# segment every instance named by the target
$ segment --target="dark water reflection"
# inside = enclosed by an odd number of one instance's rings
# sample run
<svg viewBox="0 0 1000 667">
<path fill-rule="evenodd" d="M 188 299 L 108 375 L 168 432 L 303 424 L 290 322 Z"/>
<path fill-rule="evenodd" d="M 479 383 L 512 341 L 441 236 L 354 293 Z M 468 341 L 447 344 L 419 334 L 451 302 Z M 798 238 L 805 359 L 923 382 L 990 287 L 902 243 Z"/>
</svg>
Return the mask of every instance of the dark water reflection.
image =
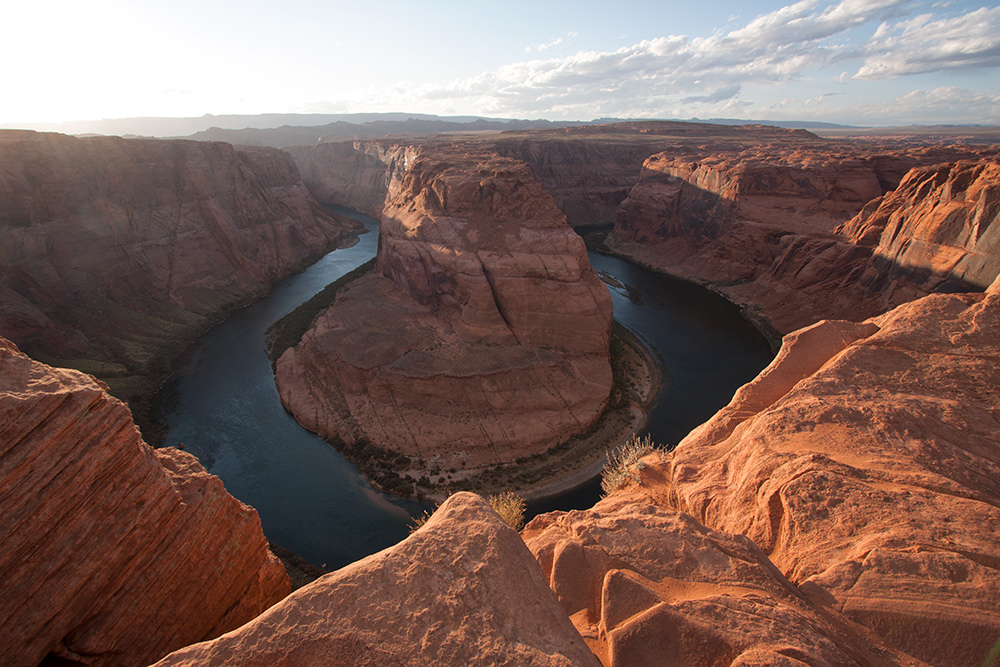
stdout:
<svg viewBox="0 0 1000 667">
<path fill-rule="evenodd" d="M 407 534 L 410 515 L 423 511 L 420 504 L 388 498 L 373 490 L 357 473 L 352 465 L 323 440 L 300 427 L 280 404 L 263 343 L 265 329 L 334 280 L 373 257 L 377 246 L 377 222 L 350 211 L 371 229 L 354 247 L 332 252 L 304 272 L 280 283 L 267 297 L 238 312 L 202 338 L 158 397 L 159 417 L 168 428 L 165 446 L 181 444 L 222 480 L 231 494 L 258 509 L 267 537 L 318 565 L 334 569 L 398 542 Z M 616 319 L 653 345 L 664 359 L 669 375 L 650 418 L 649 433 L 660 443 L 673 444 L 727 403 L 734 390 L 766 366 L 771 356 L 766 342 L 740 315 L 738 309 L 711 292 L 608 257 L 591 254 L 592 265 L 641 293 L 642 305 L 631 302 L 625 289 L 612 289 Z M 597 482 L 564 497 L 530 508 L 533 512 L 587 507 L 597 500 Z"/>
</svg>

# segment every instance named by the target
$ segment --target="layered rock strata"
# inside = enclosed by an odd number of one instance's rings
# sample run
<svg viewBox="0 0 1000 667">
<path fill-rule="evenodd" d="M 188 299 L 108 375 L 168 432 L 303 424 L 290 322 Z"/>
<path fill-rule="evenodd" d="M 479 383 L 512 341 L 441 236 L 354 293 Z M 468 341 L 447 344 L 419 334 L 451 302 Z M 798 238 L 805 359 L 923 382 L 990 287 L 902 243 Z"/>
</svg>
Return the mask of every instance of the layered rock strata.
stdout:
<svg viewBox="0 0 1000 667">
<path fill-rule="evenodd" d="M 520 537 L 495 514 L 486 502 L 474 494 L 463 493 L 450 497 L 421 529 L 399 544 L 328 575 L 299 590 L 250 623 L 218 639 L 189 647 L 164 658 L 156 667 L 208 665 L 273 665 L 277 667 L 304 667 L 318 664 L 353 665 L 585 666 L 598 667 L 599 663 L 567 618 Z"/>
<path fill-rule="evenodd" d="M 757 545 L 745 537 L 708 529 L 689 515 L 658 506 L 639 494 L 618 491 L 589 510 L 547 514 L 533 520 L 522 533 L 527 544 L 534 553 L 559 600 L 593 650 L 607 667 L 635 667 L 647 665 L 705 666 L 798 665 L 887 665 L 918 664 L 906 656 L 891 652 L 869 632 L 827 608 L 810 601 L 774 567 Z"/>
<path fill-rule="evenodd" d="M 1000 440 L 996 423 L 1000 408 L 1000 376 L 995 365 L 1000 352 L 1000 280 L 984 294 L 931 295 L 864 322 L 825 321 L 787 336 L 778 357 L 758 378 L 738 391 L 730 405 L 689 435 L 662 461 L 650 456 L 636 491 L 656 506 L 686 512 L 709 528 L 749 537 L 808 599 L 870 629 L 891 647 L 914 658 L 941 666 L 983 664 L 1000 634 L 1000 571 L 996 548 L 1000 534 Z"/>
<path fill-rule="evenodd" d="M 181 646 L 219 635 L 251 619 L 288 593 L 291 585 L 280 563 L 269 551 L 256 512 L 228 495 L 219 479 L 207 473 L 192 456 L 174 449 L 153 450 L 144 444 L 125 407 L 92 378 L 76 371 L 55 369 L 31 360 L 0 338 L 0 527 L 4 548 L 0 556 L 0 642 L 7 665 L 74 664 L 126 666 L 146 664 Z"/>
<path fill-rule="evenodd" d="M 81 138 L 21 131 L 1 131 L 0 136 L 0 332 L 30 353 L 92 371 L 112 383 L 117 393 L 126 395 L 143 376 L 163 371 L 169 359 L 219 315 L 265 292 L 275 280 L 288 274 L 352 234 L 358 223 L 328 215 L 308 193 L 290 156 L 274 149 L 237 150 L 228 144 L 181 141 L 128 140 L 112 137 Z"/>
<path fill-rule="evenodd" d="M 953 259 L 959 248 L 973 243 L 976 268 L 987 285 L 999 265 L 989 240 L 980 243 L 970 224 L 984 232 L 996 214 L 990 204 L 977 205 L 978 198 L 992 201 L 992 158 L 980 163 L 976 184 L 967 198 L 969 168 L 956 164 L 915 170 L 904 180 L 906 194 L 886 195 L 885 206 L 896 207 L 895 222 L 879 251 L 872 251 L 890 213 L 888 208 L 878 211 L 885 187 L 895 188 L 901 167 L 960 153 L 943 149 L 912 151 L 894 160 L 883 157 L 861 157 L 850 147 L 834 150 L 827 146 L 775 150 L 766 148 L 692 157 L 663 152 L 647 160 L 641 179 L 622 205 L 609 247 L 640 262 L 710 286 L 743 305 L 760 321 L 783 334 L 824 318 L 854 318 L 872 316 L 906 300 L 925 295 L 939 288 L 976 289 L 956 276 L 967 269 L 940 271 L 949 259 L 930 260 L 934 251 Z M 928 195 L 928 187 L 941 189 L 917 207 L 913 202 Z M 968 223 L 957 221 L 964 214 Z"/>
<path fill-rule="evenodd" d="M 860 281 L 863 286 L 884 296 L 887 303 L 896 304 L 934 292 L 983 290 L 990 285 L 1000 273 L 1000 163 L 995 160 L 984 161 L 950 163 L 912 170 L 894 191 L 870 203 L 840 230 L 855 244 L 874 247 L 871 260 Z"/>
<path fill-rule="evenodd" d="M 608 353 L 612 305 L 606 288 L 590 267 L 584 245 L 523 163 L 455 148 L 448 152 L 438 147 L 432 152 L 412 147 L 392 176 L 383 215 L 376 272 L 341 290 L 333 307 L 321 314 L 297 346 L 285 352 L 276 364 L 276 381 L 283 402 L 303 425 L 331 440 L 367 441 L 414 457 L 444 457 L 442 468 L 467 467 L 504 462 L 537 453 L 592 425 L 607 404 L 612 379 Z"/>
</svg>

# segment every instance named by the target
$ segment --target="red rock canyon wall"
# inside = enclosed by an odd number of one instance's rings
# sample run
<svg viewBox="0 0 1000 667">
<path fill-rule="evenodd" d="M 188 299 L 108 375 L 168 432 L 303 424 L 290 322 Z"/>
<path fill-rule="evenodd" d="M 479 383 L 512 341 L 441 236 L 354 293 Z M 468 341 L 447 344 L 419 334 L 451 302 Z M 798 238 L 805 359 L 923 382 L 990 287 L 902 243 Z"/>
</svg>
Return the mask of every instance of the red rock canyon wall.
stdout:
<svg viewBox="0 0 1000 667">
<path fill-rule="evenodd" d="M 256 511 L 229 496 L 219 479 L 207 473 L 191 455 L 174 449 L 151 450 L 142 440 L 125 405 L 108 395 L 101 383 L 77 371 L 56 369 L 31 360 L 0 338 L 0 529 L 4 547 L 0 556 L 0 638 L 4 665 L 37 665 L 47 658 L 61 664 L 133 666 L 146 664 L 181 646 L 219 635 L 251 619 L 288 593 L 291 586 L 280 562 L 269 552 Z"/>
<path fill-rule="evenodd" d="M 219 315 L 265 292 L 273 282 L 345 239 L 357 223 L 327 214 L 307 192 L 290 157 L 274 149 L 235 149 L 228 144 L 181 141 L 127 140 L 114 137 L 75 138 L 64 135 L 4 130 L 0 134 L 0 332 L 31 353 L 85 367 L 125 391 L 129 379 L 164 371 L 165 363 Z"/>
</svg>

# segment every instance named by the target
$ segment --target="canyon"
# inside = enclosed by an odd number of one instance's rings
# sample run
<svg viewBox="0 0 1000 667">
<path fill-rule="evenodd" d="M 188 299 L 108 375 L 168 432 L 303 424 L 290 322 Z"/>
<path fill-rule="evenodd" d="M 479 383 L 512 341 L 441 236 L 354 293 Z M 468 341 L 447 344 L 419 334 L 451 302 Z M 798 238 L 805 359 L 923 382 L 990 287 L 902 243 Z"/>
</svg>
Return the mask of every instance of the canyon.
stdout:
<svg viewBox="0 0 1000 667">
<path fill-rule="evenodd" d="M 314 192 L 300 201 L 350 204 L 383 217 L 376 269 L 341 289 L 336 301 L 277 362 L 276 383 L 300 421 L 335 438 L 395 442 L 407 456 L 448 456 L 445 466 L 516 459 L 559 432 L 579 428 L 608 402 L 607 350 L 611 318 L 607 292 L 587 264 L 582 242 L 567 224 L 616 223 L 601 242 L 617 255 L 708 286 L 738 303 L 781 346 L 773 363 L 671 451 L 657 451 L 630 465 L 628 480 L 590 509 L 541 514 L 517 535 L 475 494 L 456 494 L 402 543 L 321 578 L 291 594 L 254 517 L 183 451 L 147 449 L 121 403 L 85 374 L 43 366 L 5 342 L 0 443 L 8 556 L 0 575 L 15 596 L 3 608 L 19 665 L 51 660 L 138 665 L 198 640 L 163 659 L 162 665 L 255 664 L 421 664 L 944 665 L 995 664 L 1000 631 L 997 538 L 1000 533 L 1000 375 L 1000 256 L 997 252 L 1000 176 L 997 147 L 828 141 L 798 130 L 630 123 L 486 137 L 325 144 L 291 149 L 292 158 L 261 152 Z M 71 346 L 85 332 L 52 305 L 47 334 L 26 341 Z M 38 198 L 7 198 L 20 221 Z M 210 590 L 211 609 L 189 609 L 198 589 Z M 455 411 L 456 393 L 473 401 L 472 414 Z M 30 262 L 14 286 L 45 272 Z M 218 143 L 173 151 L 231 151 Z M 527 431 L 526 446 L 512 444 L 515 425 Z M 306 218 L 267 223 L 290 231 Z"/>
<path fill-rule="evenodd" d="M 90 372 L 105 381 L 119 398 L 145 397 L 168 375 L 170 363 L 196 336 L 227 313 L 265 293 L 276 280 L 304 267 L 332 248 L 351 240 L 358 223 L 326 211 L 307 191 L 292 160 L 282 151 L 262 148 L 236 150 L 229 144 L 125 139 L 110 137 L 75 138 L 51 133 L 5 130 L 0 138 L 0 333 L 36 358 Z"/>
</svg>

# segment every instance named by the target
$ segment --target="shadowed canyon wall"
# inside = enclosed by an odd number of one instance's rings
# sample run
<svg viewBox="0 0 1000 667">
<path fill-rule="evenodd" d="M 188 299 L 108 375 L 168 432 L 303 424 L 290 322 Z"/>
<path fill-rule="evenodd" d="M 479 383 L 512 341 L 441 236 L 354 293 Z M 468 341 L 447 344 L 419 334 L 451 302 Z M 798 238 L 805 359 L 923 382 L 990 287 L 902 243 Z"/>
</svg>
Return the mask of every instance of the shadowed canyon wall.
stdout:
<svg viewBox="0 0 1000 667">
<path fill-rule="evenodd" d="M 328 214 L 309 194 L 288 154 L 272 149 L 237 150 L 227 144 L 180 141 L 128 140 L 113 137 L 81 138 L 21 131 L 4 131 L 0 133 L 0 332 L 34 356 L 80 368 L 106 379 L 118 395 L 126 397 L 169 368 L 169 361 L 220 315 L 264 293 L 272 283 L 347 239 L 356 223 Z"/>
<path fill-rule="evenodd" d="M 289 592 L 290 584 L 281 563 L 269 552 L 256 512 L 227 494 L 219 479 L 207 473 L 192 456 L 176 449 L 150 449 L 142 440 L 125 405 L 108 395 L 101 383 L 77 371 L 52 368 L 29 359 L 7 341 L 0 338 L 0 529 L 4 547 L 0 557 L 0 638 L 5 665 L 39 665 L 45 658 L 59 665 L 144 665 L 181 646 L 219 635 L 250 620 Z"/>
</svg>

